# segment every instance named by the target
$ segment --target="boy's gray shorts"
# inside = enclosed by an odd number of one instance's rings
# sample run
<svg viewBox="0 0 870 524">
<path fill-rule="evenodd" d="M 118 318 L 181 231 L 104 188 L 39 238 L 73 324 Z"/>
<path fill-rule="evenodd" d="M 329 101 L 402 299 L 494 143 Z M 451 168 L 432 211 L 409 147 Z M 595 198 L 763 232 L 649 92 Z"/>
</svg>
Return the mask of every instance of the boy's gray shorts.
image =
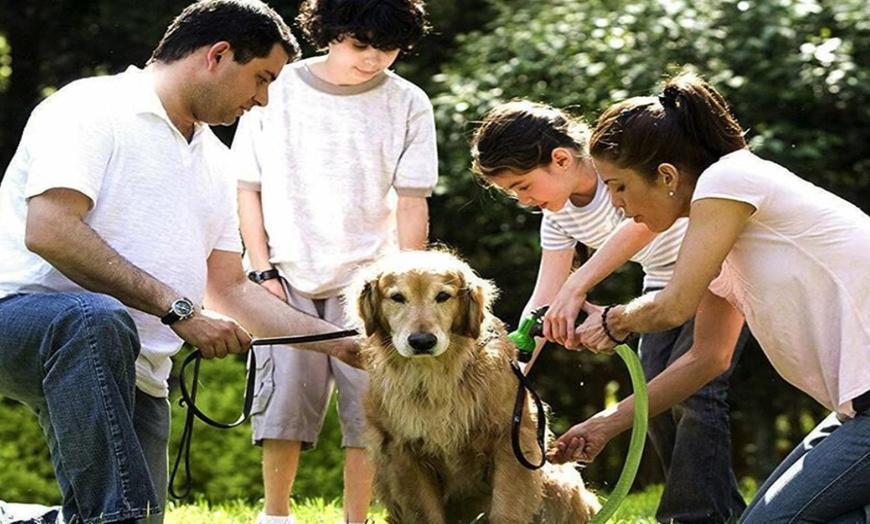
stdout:
<svg viewBox="0 0 870 524">
<path fill-rule="evenodd" d="M 295 349 L 290 346 L 261 346 L 255 348 L 257 365 L 255 395 L 252 408 L 253 442 L 259 445 L 263 439 L 296 440 L 303 442 L 303 448 L 314 447 L 325 418 L 333 388 L 338 388 L 338 409 L 343 436 L 342 447 L 364 447 L 364 415 L 362 405 L 362 396 L 368 383 L 368 373 L 348 365 L 335 358 L 313 351 Z M 285 286 L 289 302 L 293 307 L 339 326 L 347 325 L 342 304 L 337 296 L 321 299 L 310 299 Z"/>
</svg>

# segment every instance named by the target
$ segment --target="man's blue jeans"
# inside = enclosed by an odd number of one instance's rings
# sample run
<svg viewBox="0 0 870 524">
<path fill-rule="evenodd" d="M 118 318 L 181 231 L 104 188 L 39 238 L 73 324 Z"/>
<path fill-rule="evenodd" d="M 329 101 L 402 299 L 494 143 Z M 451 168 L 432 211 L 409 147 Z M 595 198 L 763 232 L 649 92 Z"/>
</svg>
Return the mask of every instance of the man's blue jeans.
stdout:
<svg viewBox="0 0 870 524">
<path fill-rule="evenodd" d="M 54 468 L 63 497 L 63 516 L 67 523 L 107 523 L 145 519 L 149 522 L 160 522 L 165 501 L 169 412 L 168 400 L 149 397 L 135 388 L 135 363 L 140 347 L 136 328 L 125 307 L 118 301 L 105 295 L 90 293 L 34 293 L 9 296 L 0 300 L 0 393 L 28 405 L 36 414 L 45 434 Z"/>
<path fill-rule="evenodd" d="M 719 523 L 736 521 L 746 506 L 739 490 L 733 467 L 728 396 L 729 379 L 748 337 L 748 330 L 744 329 L 738 341 L 729 370 L 713 380 L 684 401 L 649 421 L 648 435 L 662 464 L 665 480 L 664 490 L 656 514 L 657 521 L 668 523 Z M 668 331 L 643 334 L 641 339 L 640 356 L 647 381 L 660 374 L 664 369 L 689 350 L 693 342 L 694 320 Z"/>
<path fill-rule="evenodd" d="M 854 418 L 841 423 L 834 413 L 827 417 L 804 439 L 774 471 L 761 487 L 741 520 L 741 524 L 810 523 L 862 524 L 870 521 L 870 515 L 865 514 L 870 505 L 870 412 L 865 411 Z"/>
</svg>

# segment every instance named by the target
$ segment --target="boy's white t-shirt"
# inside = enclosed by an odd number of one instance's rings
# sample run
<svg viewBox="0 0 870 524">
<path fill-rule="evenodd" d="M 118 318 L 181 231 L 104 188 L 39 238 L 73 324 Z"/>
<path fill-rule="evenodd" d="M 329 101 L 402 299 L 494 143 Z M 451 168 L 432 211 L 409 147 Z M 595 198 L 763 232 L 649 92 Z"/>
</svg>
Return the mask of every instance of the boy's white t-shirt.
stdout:
<svg viewBox="0 0 870 524">
<path fill-rule="evenodd" d="M 240 187 L 260 191 L 265 229 L 269 237 L 270 260 L 299 292 L 314 299 L 333 295 L 350 282 L 354 269 L 398 248 L 396 218 L 397 195 L 429 197 L 437 181 L 437 156 L 433 109 L 423 90 L 389 71 L 357 86 L 336 86 L 320 80 L 310 71 L 310 64 L 322 56 L 287 65 L 271 87 L 268 107 L 256 108 L 241 119 L 232 145 Z"/>
<path fill-rule="evenodd" d="M 606 187 L 599 180 L 593 199 L 584 206 L 575 206 L 569 200 L 561 210 L 554 212 L 545 210 L 540 229 L 541 246 L 545 249 L 552 250 L 572 249 L 579 242 L 593 249 L 598 249 L 611 235 L 616 227 L 625 219 L 623 211 L 612 205 Z M 640 264 L 644 271 L 644 288 L 663 288 L 671 278 L 678 253 L 687 225 L 687 219 L 680 218 L 672 227 L 658 235 L 646 246 L 633 256 L 631 260 Z"/>
<path fill-rule="evenodd" d="M 777 164 L 763 160 L 745 149 L 725 156 L 701 174 L 692 201 L 710 198 L 735 200 L 753 205 L 755 211 L 726 258 L 720 274 L 711 285 L 711 290 L 726 299 L 743 313 L 751 330 L 775 368 L 787 381 L 809 394 L 824 406 L 848 416 L 852 416 L 851 400 L 870 389 L 870 217 L 850 203 L 800 178 Z"/>
<path fill-rule="evenodd" d="M 190 144 L 173 126 L 155 92 L 151 72 L 133 67 L 118 75 L 84 79 L 72 83 L 52 95 L 36 108 L 26 126 L 19 146 L 0 187 L 0 297 L 20 293 L 84 290 L 38 256 L 26 249 L 24 240 L 27 200 L 52 188 L 69 188 L 87 195 L 93 205 L 84 220 L 105 242 L 127 260 L 196 302 L 202 303 L 206 279 L 206 261 L 213 249 L 241 252 L 236 206 L 234 180 L 227 173 L 228 152 L 207 126 L 198 125 Z M 150 396 L 165 397 L 172 356 L 181 348 L 182 340 L 156 317 L 130 308 L 143 346 L 137 362 L 137 386 Z"/>
</svg>

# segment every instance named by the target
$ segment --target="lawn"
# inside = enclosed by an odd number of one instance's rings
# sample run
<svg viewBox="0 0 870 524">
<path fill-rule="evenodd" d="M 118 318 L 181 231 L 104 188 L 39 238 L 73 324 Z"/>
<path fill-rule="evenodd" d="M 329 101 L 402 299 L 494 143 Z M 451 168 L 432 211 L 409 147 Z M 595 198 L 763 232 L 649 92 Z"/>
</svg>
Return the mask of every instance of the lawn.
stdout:
<svg viewBox="0 0 870 524">
<path fill-rule="evenodd" d="M 187 504 L 171 504 L 164 524 L 250 524 L 255 522 L 259 508 L 242 502 L 215 505 L 211 505 L 204 501 Z M 614 524 L 657 524 L 653 516 L 661 491 L 661 486 L 654 486 L 644 491 L 630 494 L 623 502 L 615 516 L 610 522 Z M 297 504 L 294 510 L 298 524 L 338 524 L 342 522 L 341 505 L 336 501 L 325 501 L 321 499 L 311 499 Z M 376 524 L 383 524 L 385 520 L 385 513 L 382 509 L 375 507 L 372 512 L 371 517 Z M 754 482 L 744 482 L 743 493 L 754 493 L 755 487 Z"/>
</svg>

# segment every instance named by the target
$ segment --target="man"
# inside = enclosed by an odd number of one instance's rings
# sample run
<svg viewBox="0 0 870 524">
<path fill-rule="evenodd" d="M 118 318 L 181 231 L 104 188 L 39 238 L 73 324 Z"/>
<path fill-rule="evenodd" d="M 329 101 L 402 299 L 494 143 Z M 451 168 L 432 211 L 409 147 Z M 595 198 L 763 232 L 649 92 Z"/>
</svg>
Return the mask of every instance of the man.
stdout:
<svg viewBox="0 0 870 524">
<path fill-rule="evenodd" d="M 296 41 L 279 15 L 260 1 L 206 0 L 188 6 L 171 24 L 144 70 L 133 67 L 118 75 L 80 80 L 65 87 L 35 108 L 0 188 L 0 341 L 0 394 L 23 402 L 34 410 L 45 433 L 63 500 L 63 516 L 66 522 L 161 522 L 166 497 L 169 424 L 168 386 L 171 358 L 183 341 L 199 348 L 205 358 L 245 352 L 251 345 L 251 336 L 331 332 L 336 326 L 292 310 L 264 289 L 248 281 L 242 269 L 233 179 L 225 172 L 227 151 L 205 124 L 231 124 L 250 107 L 267 105 L 269 84 L 299 52 Z M 349 339 L 338 344 L 307 346 L 352 361 L 357 343 Z"/>
</svg>

